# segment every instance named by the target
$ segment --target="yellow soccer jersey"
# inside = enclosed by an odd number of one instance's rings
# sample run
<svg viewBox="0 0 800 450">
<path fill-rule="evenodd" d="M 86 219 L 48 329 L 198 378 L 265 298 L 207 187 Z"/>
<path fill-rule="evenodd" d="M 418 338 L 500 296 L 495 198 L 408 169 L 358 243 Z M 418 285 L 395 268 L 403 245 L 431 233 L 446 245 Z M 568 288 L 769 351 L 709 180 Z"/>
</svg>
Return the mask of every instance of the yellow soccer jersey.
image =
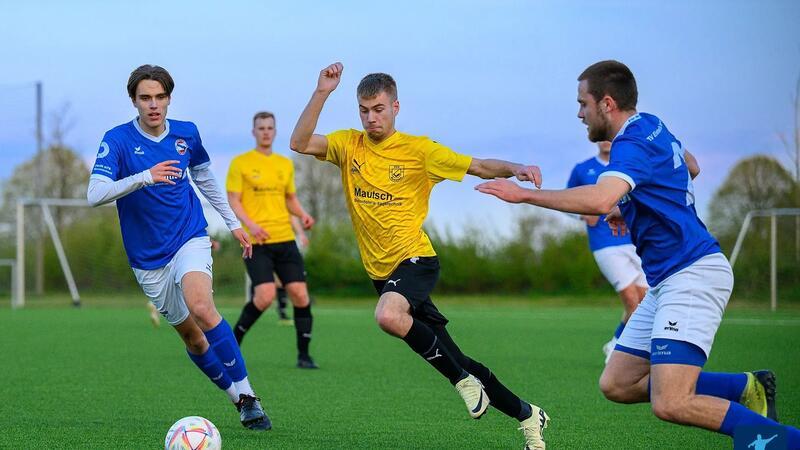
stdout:
<svg viewBox="0 0 800 450">
<path fill-rule="evenodd" d="M 365 269 L 372 279 L 386 279 L 402 260 L 416 256 L 432 256 L 436 254 L 427 235 L 421 228 L 428 212 L 430 192 L 435 184 L 445 179 L 461 181 L 473 158 L 458 153 L 425 137 L 413 136 L 397 132 L 378 145 L 371 143 L 365 132 L 351 129 L 338 131 L 327 135 L 328 144 L 326 159 L 340 167 L 342 182 L 348 207 Z"/>
<path fill-rule="evenodd" d="M 226 181 L 226 191 L 242 194 L 241 201 L 246 214 L 269 234 L 269 239 L 258 244 L 267 244 L 291 241 L 295 239 L 294 233 L 291 226 L 291 217 L 286 205 L 286 195 L 295 191 L 293 163 L 290 159 L 274 153 L 268 156 L 254 149 L 238 156 L 233 159 L 230 165 Z"/>
</svg>

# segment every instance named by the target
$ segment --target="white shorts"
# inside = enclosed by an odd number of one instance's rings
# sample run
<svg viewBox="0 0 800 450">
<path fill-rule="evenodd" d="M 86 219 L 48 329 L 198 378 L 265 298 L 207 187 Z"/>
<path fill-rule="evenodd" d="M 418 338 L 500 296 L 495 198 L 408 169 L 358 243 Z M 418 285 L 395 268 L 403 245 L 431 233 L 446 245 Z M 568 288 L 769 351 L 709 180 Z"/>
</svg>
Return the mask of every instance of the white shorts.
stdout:
<svg viewBox="0 0 800 450">
<path fill-rule="evenodd" d="M 189 313 L 182 290 L 181 281 L 185 274 L 191 272 L 202 272 L 212 276 L 211 240 L 208 236 L 192 238 L 184 244 L 173 257 L 165 267 L 152 270 L 145 270 L 133 268 L 137 281 L 143 289 L 144 293 L 171 325 L 175 326 L 185 321 Z"/>
<path fill-rule="evenodd" d="M 660 338 L 688 342 L 699 347 L 709 357 L 715 334 L 719 326 L 733 287 L 733 274 L 727 258 L 720 252 L 703 257 L 689 266 L 675 273 L 651 289 L 629 319 L 618 341 L 618 345 L 649 354 L 651 350 L 651 340 Z"/>
<path fill-rule="evenodd" d="M 637 286 L 648 287 L 646 277 L 642 269 L 640 257 L 636 253 L 635 245 L 629 244 L 616 246 L 606 247 L 593 252 L 594 258 L 601 271 L 605 277 L 614 288 L 618 292 L 635 283 Z"/>
</svg>

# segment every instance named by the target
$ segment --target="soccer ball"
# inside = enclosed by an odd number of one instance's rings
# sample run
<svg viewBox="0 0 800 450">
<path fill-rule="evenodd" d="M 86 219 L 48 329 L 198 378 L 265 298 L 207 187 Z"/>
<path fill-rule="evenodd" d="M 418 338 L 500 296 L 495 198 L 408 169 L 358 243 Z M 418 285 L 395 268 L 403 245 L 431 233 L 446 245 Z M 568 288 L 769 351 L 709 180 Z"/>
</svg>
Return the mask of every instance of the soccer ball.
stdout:
<svg viewBox="0 0 800 450">
<path fill-rule="evenodd" d="M 174 423 L 167 433 L 165 440 L 165 450 L 221 450 L 221 437 L 215 425 L 205 418 L 197 416 L 189 416 L 181 419 Z"/>
</svg>

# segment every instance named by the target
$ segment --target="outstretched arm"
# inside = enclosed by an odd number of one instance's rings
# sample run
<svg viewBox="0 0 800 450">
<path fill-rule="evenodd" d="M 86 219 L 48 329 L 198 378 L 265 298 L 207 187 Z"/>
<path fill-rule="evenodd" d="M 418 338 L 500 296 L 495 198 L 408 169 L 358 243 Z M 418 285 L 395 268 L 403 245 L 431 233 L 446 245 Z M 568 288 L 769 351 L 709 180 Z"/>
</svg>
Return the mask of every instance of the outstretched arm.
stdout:
<svg viewBox="0 0 800 450">
<path fill-rule="evenodd" d="M 484 179 L 516 177 L 519 181 L 532 181 L 537 188 L 541 188 L 542 178 L 539 167 L 532 165 L 528 166 L 495 159 L 484 159 L 472 158 L 472 161 L 467 171 L 468 174 Z"/>
<path fill-rule="evenodd" d="M 616 205 L 622 197 L 630 191 L 630 185 L 619 177 L 601 177 L 597 184 L 581 186 L 562 190 L 536 190 L 526 189 L 508 180 L 498 179 L 477 185 L 475 189 L 483 193 L 490 194 L 510 203 L 528 203 L 533 205 L 565 212 L 588 215 L 608 214 Z"/>
<path fill-rule="evenodd" d="M 297 122 L 290 138 L 290 148 L 296 152 L 320 157 L 324 157 L 327 152 L 327 140 L 325 136 L 313 134 L 324 104 L 331 92 L 336 89 L 341 79 L 343 65 L 337 62 L 328 66 L 320 72 L 317 86 L 312 96 Z"/>
</svg>

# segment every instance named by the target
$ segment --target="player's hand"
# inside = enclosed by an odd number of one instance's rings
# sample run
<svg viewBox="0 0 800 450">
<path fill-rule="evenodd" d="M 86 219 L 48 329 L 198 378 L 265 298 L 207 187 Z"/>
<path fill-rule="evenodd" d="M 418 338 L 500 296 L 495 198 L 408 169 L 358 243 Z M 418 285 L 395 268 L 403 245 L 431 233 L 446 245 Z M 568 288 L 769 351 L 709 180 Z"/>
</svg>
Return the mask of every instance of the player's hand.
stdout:
<svg viewBox="0 0 800 450">
<path fill-rule="evenodd" d="M 307 214 L 304 215 L 300 217 L 300 218 L 302 226 L 304 230 L 309 230 L 315 223 L 315 219 L 311 216 Z"/>
<path fill-rule="evenodd" d="M 245 259 L 248 259 L 252 257 L 252 246 L 249 239 L 248 235 L 242 228 L 238 228 L 231 231 L 234 238 L 239 241 L 243 249 L 242 257 Z"/>
<path fill-rule="evenodd" d="M 607 216 L 606 214 L 605 220 L 608 224 L 611 229 L 613 236 L 625 236 L 627 233 L 627 226 L 620 212 L 619 207 L 615 207 Z"/>
<path fill-rule="evenodd" d="M 341 62 L 337 62 L 328 66 L 321 71 L 318 79 L 317 90 L 322 92 L 329 93 L 336 89 L 340 81 L 343 70 L 343 66 Z"/>
<path fill-rule="evenodd" d="M 300 242 L 302 247 L 305 248 L 307 248 L 310 242 L 306 234 L 300 234 L 299 237 Z"/>
<path fill-rule="evenodd" d="M 269 233 L 257 224 L 254 223 L 250 225 L 252 226 L 248 226 L 250 233 L 253 237 L 255 242 L 258 243 L 267 241 L 270 237 Z"/>
<path fill-rule="evenodd" d="M 153 166 L 150 170 L 151 175 L 154 183 L 166 183 L 172 185 L 176 184 L 173 179 L 182 177 L 182 170 L 178 167 L 173 166 L 181 162 L 177 160 L 167 160 Z"/>
<path fill-rule="evenodd" d="M 582 221 L 586 222 L 588 226 L 592 227 L 596 226 L 599 220 L 599 216 L 591 215 L 581 215 L 580 218 Z"/>
<path fill-rule="evenodd" d="M 476 186 L 475 189 L 483 193 L 493 195 L 505 201 L 512 203 L 520 203 L 524 201 L 526 196 L 525 194 L 527 190 L 521 187 L 515 183 L 507 179 L 501 178 L 496 178 L 495 180 L 482 183 Z"/>
<path fill-rule="evenodd" d="M 542 181 L 542 177 L 541 172 L 539 167 L 534 165 L 527 166 L 521 166 L 514 171 L 514 175 L 518 180 L 523 181 L 531 181 L 537 188 L 541 188 Z"/>
</svg>

